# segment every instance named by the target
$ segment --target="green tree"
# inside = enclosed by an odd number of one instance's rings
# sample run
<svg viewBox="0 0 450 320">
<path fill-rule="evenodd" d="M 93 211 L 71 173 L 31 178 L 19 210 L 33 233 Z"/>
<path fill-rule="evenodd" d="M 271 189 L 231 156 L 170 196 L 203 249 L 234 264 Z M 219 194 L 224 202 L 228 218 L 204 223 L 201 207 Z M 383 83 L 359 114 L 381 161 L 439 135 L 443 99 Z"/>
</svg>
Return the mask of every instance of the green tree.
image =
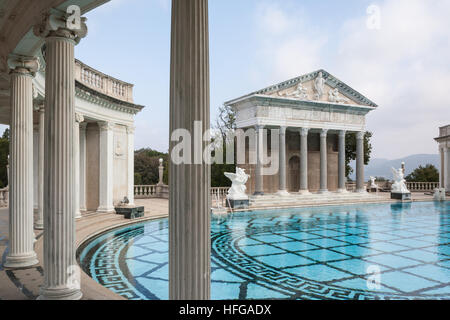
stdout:
<svg viewBox="0 0 450 320">
<path fill-rule="evenodd" d="M 10 130 L 7 128 L 0 139 L 0 188 L 4 188 L 8 185 L 7 172 L 7 168 L 9 152 L 9 148 Z"/>
<path fill-rule="evenodd" d="M 428 164 L 424 167 L 420 166 L 417 168 L 410 174 L 405 177 L 405 180 L 409 182 L 438 182 L 439 180 L 439 171 L 434 165 Z"/>
<path fill-rule="evenodd" d="M 135 185 L 153 185 L 159 183 L 159 159 L 163 158 L 164 173 L 163 180 L 166 185 L 168 182 L 168 154 L 156 151 L 148 148 L 135 151 Z"/>
<path fill-rule="evenodd" d="M 350 165 L 351 160 L 356 160 L 356 133 L 347 133 L 346 136 L 346 173 L 347 179 L 352 174 L 353 170 Z M 371 143 L 371 139 L 373 135 L 371 132 L 366 132 L 364 139 L 364 160 L 365 166 L 369 164 L 371 157 L 372 147 Z"/>
</svg>

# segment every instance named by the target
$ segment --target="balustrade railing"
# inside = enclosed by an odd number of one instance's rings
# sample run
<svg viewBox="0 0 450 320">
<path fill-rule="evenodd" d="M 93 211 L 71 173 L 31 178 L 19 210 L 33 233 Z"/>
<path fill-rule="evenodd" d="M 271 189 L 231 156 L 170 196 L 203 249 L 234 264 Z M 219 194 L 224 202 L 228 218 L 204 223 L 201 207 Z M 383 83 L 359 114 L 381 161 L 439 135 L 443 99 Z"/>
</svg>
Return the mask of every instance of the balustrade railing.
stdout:
<svg viewBox="0 0 450 320">
<path fill-rule="evenodd" d="M 135 186 L 134 187 L 134 191 L 135 199 L 141 199 L 160 198 L 168 198 L 169 194 L 167 185 L 137 185 Z"/>
<path fill-rule="evenodd" d="M 107 75 L 100 72 L 86 65 L 77 59 L 75 62 L 75 79 L 78 81 L 95 90 L 102 93 L 115 98 L 132 103 L 133 101 L 133 85 L 119 80 Z"/>
<path fill-rule="evenodd" d="M 432 192 L 437 188 L 439 188 L 439 182 L 407 182 L 407 188 L 412 192 Z"/>
<path fill-rule="evenodd" d="M 217 207 L 220 206 L 225 207 L 226 205 L 226 197 L 230 188 L 228 187 L 212 187 L 211 190 L 211 198 L 213 207 Z"/>
<path fill-rule="evenodd" d="M 0 189 L 0 207 L 8 207 L 9 201 L 9 189 L 7 186 L 6 188 Z"/>
</svg>

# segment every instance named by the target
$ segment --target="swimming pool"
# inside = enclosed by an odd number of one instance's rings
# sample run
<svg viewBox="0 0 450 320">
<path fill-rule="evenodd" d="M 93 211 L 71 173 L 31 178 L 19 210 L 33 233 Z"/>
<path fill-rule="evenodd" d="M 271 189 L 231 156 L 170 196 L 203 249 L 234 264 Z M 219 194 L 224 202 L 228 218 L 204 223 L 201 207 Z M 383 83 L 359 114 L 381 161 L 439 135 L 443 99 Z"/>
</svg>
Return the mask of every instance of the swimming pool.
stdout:
<svg viewBox="0 0 450 320">
<path fill-rule="evenodd" d="M 259 211 L 247 213 L 237 213 L 227 219 L 218 217 L 212 218 L 211 299 L 446 299 L 450 299 L 450 202 L 416 202 L 418 203 L 359 205 Z M 98 237 L 79 249 L 79 262 L 83 269 L 100 284 L 131 300 L 145 300 L 168 299 L 168 220 L 164 219 L 135 225 L 111 231 Z"/>
</svg>

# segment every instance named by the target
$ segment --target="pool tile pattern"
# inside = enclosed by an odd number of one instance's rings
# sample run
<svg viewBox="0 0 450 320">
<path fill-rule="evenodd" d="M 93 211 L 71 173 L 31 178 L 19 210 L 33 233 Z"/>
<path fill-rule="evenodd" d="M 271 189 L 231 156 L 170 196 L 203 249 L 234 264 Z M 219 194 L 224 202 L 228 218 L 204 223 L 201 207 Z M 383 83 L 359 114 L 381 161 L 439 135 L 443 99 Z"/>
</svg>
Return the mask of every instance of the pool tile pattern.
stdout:
<svg viewBox="0 0 450 320">
<path fill-rule="evenodd" d="M 450 299 L 450 202 L 425 202 L 408 204 L 388 204 L 273 210 L 236 214 L 228 218 L 214 218 L 212 225 L 212 240 L 211 283 L 212 299 Z M 159 220 L 110 232 L 99 237 L 79 251 L 79 260 L 84 270 L 99 283 L 131 300 L 158 299 L 168 299 L 168 220 Z M 380 282 L 375 288 L 367 285 L 373 282 L 374 276 L 379 276 Z M 381 274 L 375 275 L 369 272 L 375 267 Z"/>
</svg>

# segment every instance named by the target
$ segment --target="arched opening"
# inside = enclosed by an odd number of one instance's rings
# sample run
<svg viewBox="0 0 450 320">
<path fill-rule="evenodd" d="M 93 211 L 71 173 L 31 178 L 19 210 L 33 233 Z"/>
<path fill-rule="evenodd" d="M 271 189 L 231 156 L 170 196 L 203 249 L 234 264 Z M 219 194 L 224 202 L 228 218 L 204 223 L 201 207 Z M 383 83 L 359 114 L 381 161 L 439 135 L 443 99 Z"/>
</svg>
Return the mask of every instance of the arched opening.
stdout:
<svg viewBox="0 0 450 320">
<path fill-rule="evenodd" d="M 300 159 L 298 156 L 294 156 L 290 158 L 289 162 L 289 166 L 288 191 L 291 192 L 298 192 L 300 189 Z"/>
</svg>

